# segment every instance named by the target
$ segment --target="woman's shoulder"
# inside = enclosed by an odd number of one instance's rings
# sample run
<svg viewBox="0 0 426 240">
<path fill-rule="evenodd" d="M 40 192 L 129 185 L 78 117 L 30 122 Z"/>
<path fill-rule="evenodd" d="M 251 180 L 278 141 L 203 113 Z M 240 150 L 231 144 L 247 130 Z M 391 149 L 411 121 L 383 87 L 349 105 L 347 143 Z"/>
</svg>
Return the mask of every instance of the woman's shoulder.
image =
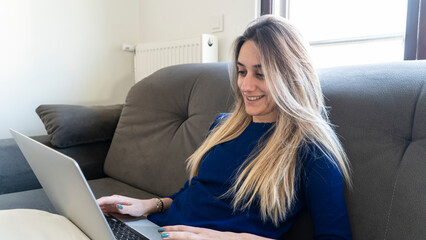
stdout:
<svg viewBox="0 0 426 240">
<path fill-rule="evenodd" d="M 220 115 L 216 117 L 215 122 L 218 121 L 220 122 L 221 121 L 227 118 L 232 114 L 228 113 L 220 113 L 222 114 L 218 114 Z"/>
<path fill-rule="evenodd" d="M 210 131 L 215 128 L 218 124 L 226 119 L 230 116 L 230 113 L 222 113 L 218 115 L 213 122 L 209 129 L 209 131 Z"/>
</svg>

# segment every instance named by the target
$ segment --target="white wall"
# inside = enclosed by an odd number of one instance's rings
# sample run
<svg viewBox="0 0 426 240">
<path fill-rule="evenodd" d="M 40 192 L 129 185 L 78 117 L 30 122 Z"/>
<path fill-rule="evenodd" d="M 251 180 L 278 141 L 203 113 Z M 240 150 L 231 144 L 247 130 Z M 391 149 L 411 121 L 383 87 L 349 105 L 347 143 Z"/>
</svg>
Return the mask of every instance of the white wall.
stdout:
<svg viewBox="0 0 426 240">
<path fill-rule="evenodd" d="M 122 103 L 129 89 L 134 84 L 133 65 L 133 54 L 120 50 L 123 43 L 135 44 L 139 42 L 165 41 L 200 36 L 201 33 L 210 33 L 210 17 L 217 14 L 224 14 L 224 32 L 212 33 L 219 38 L 219 61 L 230 61 L 230 47 L 236 36 L 240 35 L 247 25 L 256 15 L 258 0 L 84 0 L 0 0 L 0 139 L 9 138 L 8 128 L 13 128 L 29 135 L 45 134 L 44 128 L 34 110 L 41 104 L 71 104 L 100 105 Z"/>
<path fill-rule="evenodd" d="M 140 23 L 141 28 L 140 39 L 144 42 L 163 41 L 181 39 L 195 37 L 199 36 L 203 33 L 211 34 L 210 25 L 210 17 L 217 14 L 224 14 L 224 32 L 212 33 L 218 37 L 219 41 L 219 61 L 229 61 L 231 56 L 230 51 L 231 46 L 234 39 L 243 32 L 249 22 L 255 18 L 258 4 L 258 0 L 161 0 L 141 0 L 140 10 L 141 14 Z"/>
<path fill-rule="evenodd" d="M 121 44 L 126 43 L 134 44 L 139 42 L 140 0 L 0 0 L 0 139 L 9 138 L 8 128 L 14 128 L 27 134 L 32 135 L 44 134 L 45 130 L 34 110 L 39 104 L 75 104 L 98 105 L 122 103 L 129 89 L 134 82 L 133 71 L 133 54 L 121 51 Z"/>
</svg>

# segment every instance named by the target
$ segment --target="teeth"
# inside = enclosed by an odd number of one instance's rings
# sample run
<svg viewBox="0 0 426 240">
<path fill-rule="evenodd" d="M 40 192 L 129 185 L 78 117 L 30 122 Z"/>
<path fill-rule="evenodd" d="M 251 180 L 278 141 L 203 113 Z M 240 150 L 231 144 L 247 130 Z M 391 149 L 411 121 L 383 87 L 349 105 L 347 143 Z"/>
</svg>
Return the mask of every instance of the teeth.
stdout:
<svg viewBox="0 0 426 240">
<path fill-rule="evenodd" d="M 257 100 L 261 98 L 263 96 L 253 97 L 248 97 L 247 95 L 247 99 L 251 101 Z"/>
</svg>

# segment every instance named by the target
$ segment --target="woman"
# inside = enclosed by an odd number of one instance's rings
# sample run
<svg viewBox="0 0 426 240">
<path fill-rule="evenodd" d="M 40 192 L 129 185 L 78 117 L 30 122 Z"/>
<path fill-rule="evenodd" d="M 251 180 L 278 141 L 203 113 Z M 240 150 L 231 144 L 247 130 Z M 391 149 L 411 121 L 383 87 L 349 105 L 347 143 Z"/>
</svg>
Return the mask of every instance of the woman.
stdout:
<svg viewBox="0 0 426 240">
<path fill-rule="evenodd" d="M 351 239 L 351 232 L 343 192 L 343 179 L 350 185 L 348 161 L 343 149 L 328 120 L 320 84 L 308 54 L 299 34 L 286 20 L 271 16 L 263 16 L 252 22 L 242 36 L 235 41 L 234 50 L 235 71 L 231 80 L 236 97 L 235 110 L 230 114 L 220 116 L 215 120 L 205 141 L 188 160 L 189 180 L 179 192 L 167 198 L 146 200 L 141 200 L 118 196 L 105 197 L 97 200 L 104 212 L 115 212 L 137 216 L 148 214 L 150 220 L 165 227 L 158 229 L 164 239 L 250 239 L 279 238 L 287 232 L 302 209 L 307 207 L 312 218 L 315 239 Z"/>
</svg>

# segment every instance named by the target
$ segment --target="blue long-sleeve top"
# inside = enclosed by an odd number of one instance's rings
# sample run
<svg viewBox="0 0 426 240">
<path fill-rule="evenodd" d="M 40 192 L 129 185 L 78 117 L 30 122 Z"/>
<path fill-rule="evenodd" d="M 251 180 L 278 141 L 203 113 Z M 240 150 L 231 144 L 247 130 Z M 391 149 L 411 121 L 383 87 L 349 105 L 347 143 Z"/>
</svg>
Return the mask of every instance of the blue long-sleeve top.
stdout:
<svg viewBox="0 0 426 240">
<path fill-rule="evenodd" d="M 237 171 L 258 144 L 259 139 L 265 139 L 270 133 L 269 129 L 274 126 L 274 123 L 256 123 L 252 122 L 239 137 L 230 141 L 220 144 L 211 149 L 203 158 L 197 176 L 192 179 L 190 185 L 188 180 L 180 191 L 170 196 L 173 200 L 169 209 L 163 213 L 153 214 L 147 218 L 161 226 L 178 225 L 185 225 L 208 228 L 223 231 L 250 233 L 269 238 L 277 239 L 281 237 L 288 231 L 303 208 L 308 208 L 313 222 L 314 230 L 314 239 L 351 239 L 351 231 L 343 191 L 343 179 L 338 167 L 331 163 L 331 160 L 312 144 L 304 148 L 300 148 L 298 162 L 302 167 L 298 175 L 300 178 L 296 186 L 296 201 L 286 219 L 275 226 L 270 220 L 262 221 L 258 206 L 253 206 L 244 211 L 235 211 L 231 205 L 232 197 L 224 197 L 223 195 L 233 185 Z M 227 115 L 220 115 L 209 129 L 213 128 Z"/>
</svg>

